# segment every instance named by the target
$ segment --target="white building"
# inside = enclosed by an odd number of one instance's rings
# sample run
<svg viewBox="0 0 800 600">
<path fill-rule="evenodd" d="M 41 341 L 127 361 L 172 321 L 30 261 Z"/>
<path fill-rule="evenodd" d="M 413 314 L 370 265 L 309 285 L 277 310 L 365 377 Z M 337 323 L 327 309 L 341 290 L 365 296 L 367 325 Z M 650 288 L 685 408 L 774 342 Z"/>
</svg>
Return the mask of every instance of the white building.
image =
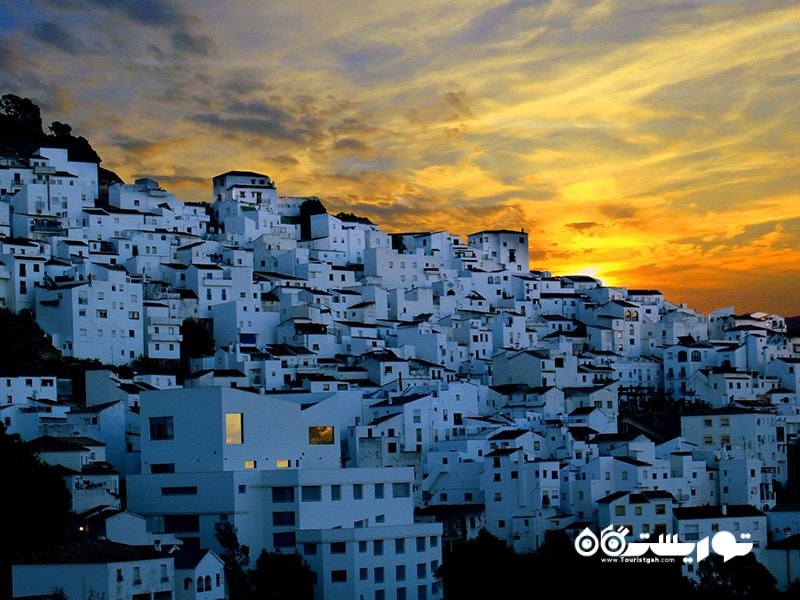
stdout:
<svg viewBox="0 0 800 600">
<path fill-rule="evenodd" d="M 156 600 L 168 600 L 174 597 L 175 583 L 174 558 L 168 554 L 106 540 L 83 539 L 74 541 L 58 548 L 41 552 L 12 565 L 13 598 L 44 597 L 59 589 L 72 600 L 88 600 L 92 598 L 118 598 L 147 597 Z"/>
<path fill-rule="evenodd" d="M 51 336 L 53 345 L 66 356 L 99 360 L 112 365 L 127 364 L 144 353 L 143 300 L 142 284 L 132 281 L 123 268 L 105 264 L 98 265 L 85 277 L 36 288 L 36 318 L 43 330 Z"/>
<path fill-rule="evenodd" d="M 214 524 L 225 514 L 239 531 L 240 543 L 247 544 L 256 555 L 262 550 L 297 549 L 318 567 L 327 570 L 318 576 L 318 597 L 338 597 L 335 591 L 349 587 L 336 584 L 345 583 L 372 590 L 380 581 L 360 583 L 359 572 L 345 568 L 368 558 L 367 564 L 384 567 L 388 582 L 388 568 L 394 568 L 393 558 L 374 550 L 369 557 L 361 557 L 360 542 L 379 540 L 389 547 L 399 537 L 435 537 L 434 547 L 425 553 L 426 569 L 418 584 L 430 588 L 435 582 L 429 562 L 441 559 L 439 544 L 441 525 L 414 523 L 412 489 L 413 469 L 342 469 L 336 398 L 305 405 L 302 397 L 296 402 L 229 388 L 200 388 L 196 389 L 152 392 L 141 395 L 141 415 L 148 428 L 142 439 L 142 475 L 128 478 L 129 504 L 134 511 L 148 517 L 159 530 L 180 536 L 185 542 L 215 549 Z M 314 557 L 307 544 L 335 543 L 337 554 L 342 541 L 347 562 L 343 568 L 337 558 L 331 564 Z"/>
</svg>

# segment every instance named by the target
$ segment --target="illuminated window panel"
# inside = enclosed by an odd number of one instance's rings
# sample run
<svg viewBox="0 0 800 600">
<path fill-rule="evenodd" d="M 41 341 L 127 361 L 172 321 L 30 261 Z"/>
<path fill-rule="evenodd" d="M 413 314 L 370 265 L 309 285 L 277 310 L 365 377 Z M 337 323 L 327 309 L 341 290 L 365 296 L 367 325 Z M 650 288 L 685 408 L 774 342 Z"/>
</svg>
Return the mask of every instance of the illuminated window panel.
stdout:
<svg viewBox="0 0 800 600">
<path fill-rule="evenodd" d="M 243 413 L 226 413 L 225 418 L 226 444 L 243 444 Z"/>
</svg>

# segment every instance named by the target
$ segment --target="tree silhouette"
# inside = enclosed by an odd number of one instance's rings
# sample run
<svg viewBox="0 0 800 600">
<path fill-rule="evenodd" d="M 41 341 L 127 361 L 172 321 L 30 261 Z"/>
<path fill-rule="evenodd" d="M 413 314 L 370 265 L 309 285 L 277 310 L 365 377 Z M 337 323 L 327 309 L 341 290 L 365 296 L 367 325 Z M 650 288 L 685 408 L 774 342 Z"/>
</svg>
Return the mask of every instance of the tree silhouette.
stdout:
<svg viewBox="0 0 800 600">
<path fill-rule="evenodd" d="M 250 574 L 255 598 L 262 600 L 313 600 L 314 594 L 314 587 L 313 573 L 309 565 L 302 556 L 295 552 L 287 554 L 262 550 L 256 562 L 255 568 Z"/>
<path fill-rule="evenodd" d="M 299 215 L 298 219 L 300 224 L 301 232 L 301 239 L 310 239 L 311 235 L 310 221 L 312 215 L 321 214 L 326 214 L 327 211 L 323 203 L 316 197 L 311 197 L 303 202 L 299 208 Z"/>
<path fill-rule="evenodd" d="M 716 600 L 750 600 L 775 598 L 779 597 L 776 578 L 750 553 L 745 555 L 732 558 L 727 561 L 721 556 L 713 554 L 705 559 L 698 565 L 697 574 L 699 580 L 696 586 L 696 590 L 701 597 Z"/>
<path fill-rule="evenodd" d="M 180 350 L 180 366 L 178 374 L 178 378 L 181 383 L 191 374 L 190 359 L 213 354 L 216 348 L 214 339 L 207 321 L 191 317 L 189 317 L 182 322 L 181 329 L 182 340 Z"/>
<path fill-rule="evenodd" d="M 53 467 L 43 462 L 39 457 L 19 435 L 7 433 L 5 426 L 0 422 L 0 473 L 3 481 L 4 493 L 0 494 L 0 509 L 7 518 L 3 528 L 3 540 L 0 546 L 0 597 L 11 597 L 11 562 L 34 552 L 50 548 L 63 542 L 66 531 L 72 517 L 71 506 L 71 495 L 63 479 Z"/>
<path fill-rule="evenodd" d="M 521 572 L 521 557 L 517 555 L 501 540 L 494 536 L 483 528 L 474 540 L 458 541 L 443 559 L 442 563 L 435 575 L 441 580 L 444 597 L 448 600 L 501 597 L 517 597 L 521 583 L 529 577 Z"/>
<path fill-rule="evenodd" d="M 15 139 L 21 142 L 25 140 L 39 140 L 44 137 L 40 108 L 30 99 L 17 96 L 13 94 L 5 94 L 0 99 L 0 130 L 2 137 L 10 140 Z"/>
<path fill-rule="evenodd" d="M 237 529 L 229 520 L 227 516 L 223 514 L 215 525 L 215 538 L 222 548 L 220 556 L 224 563 L 224 567 L 230 600 L 245 600 L 250 597 L 250 588 L 248 570 L 250 560 L 249 547 L 239 543 Z"/>
</svg>

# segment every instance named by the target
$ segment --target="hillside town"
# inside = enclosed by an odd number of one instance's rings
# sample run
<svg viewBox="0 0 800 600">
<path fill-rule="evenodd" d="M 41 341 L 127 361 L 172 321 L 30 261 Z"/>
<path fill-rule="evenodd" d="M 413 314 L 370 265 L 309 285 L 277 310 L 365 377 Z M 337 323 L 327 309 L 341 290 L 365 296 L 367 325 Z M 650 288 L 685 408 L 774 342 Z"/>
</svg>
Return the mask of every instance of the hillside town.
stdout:
<svg viewBox="0 0 800 600">
<path fill-rule="evenodd" d="M 444 597 L 437 573 L 447 547 L 487 531 L 521 554 L 537 551 L 550 531 L 563 531 L 574 541 L 587 532 L 622 531 L 623 545 L 673 535 L 697 548 L 698 556 L 681 567 L 687 579 L 696 575 L 702 542 L 728 531 L 774 576 L 781 591 L 800 576 L 800 344 L 781 315 L 723 307 L 706 315 L 653 289 L 611 288 L 595 277 L 530 270 L 527 231 L 491 228 L 462 237 L 444 230 L 389 233 L 367 219 L 349 213 L 329 214 L 318 197 L 282 196 L 270 175 L 234 170 L 212 177 L 209 202 L 184 202 L 149 178 L 101 186 L 97 163 L 70 160 L 67 149 L 44 147 L 28 157 L 0 157 L 0 308 L 31 315 L 63 357 L 98 360 L 104 367 L 86 371 L 85 397 L 77 397 L 60 377 L 25 373 L 0 378 L 0 418 L 7 433 L 22 436 L 46 463 L 58 466 L 71 495 L 72 510 L 93 535 L 12 565 L 13 598 L 44 596 L 59 588 L 70 598 L 209 599 L 228 598 L 222 551 L 214 529 L 224 517 L 254 557 L 263 550 L 299 553 L 312 568 L 315 598 L 432 599 Z M 176 376 L 187 320 L 202 323 L 215 343 L 213 352 L 192 357 L 187 377 Z"/>
</svg>

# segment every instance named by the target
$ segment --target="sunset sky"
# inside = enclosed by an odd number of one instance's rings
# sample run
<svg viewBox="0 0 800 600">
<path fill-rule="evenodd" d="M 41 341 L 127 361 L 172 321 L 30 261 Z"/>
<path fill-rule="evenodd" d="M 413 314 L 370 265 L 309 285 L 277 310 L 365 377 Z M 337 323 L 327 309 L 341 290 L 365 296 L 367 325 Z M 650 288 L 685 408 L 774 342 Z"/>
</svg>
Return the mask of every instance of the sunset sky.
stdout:
<svg viewBox="0 0 800 600">
<path fill-rule="evenodd" d="M 44 123 L 64 121 L 93 144 L 106 166 L 128 182 L 146 175 L 183 200 L 211 200 L 211 177 L 232 169 L 256 170 L 274 178 L 280 195 L 318 196 L 330 212 L 356 212 L 388 231 L 447 231 L 464 236 L 480 229 L 524 228 L 530 235 L 531 268 L 559 275 L 590 274 L 610 285 L 661 290 L 667 298 L 704 312 L 731 306 L 738 312 L 764 311 L 800 316 L 800 6 L 797 1 L 456 1 L 156 0 L 0 0 L 0 92 L 29 98 L 41 106 Z"/>
</svg>

